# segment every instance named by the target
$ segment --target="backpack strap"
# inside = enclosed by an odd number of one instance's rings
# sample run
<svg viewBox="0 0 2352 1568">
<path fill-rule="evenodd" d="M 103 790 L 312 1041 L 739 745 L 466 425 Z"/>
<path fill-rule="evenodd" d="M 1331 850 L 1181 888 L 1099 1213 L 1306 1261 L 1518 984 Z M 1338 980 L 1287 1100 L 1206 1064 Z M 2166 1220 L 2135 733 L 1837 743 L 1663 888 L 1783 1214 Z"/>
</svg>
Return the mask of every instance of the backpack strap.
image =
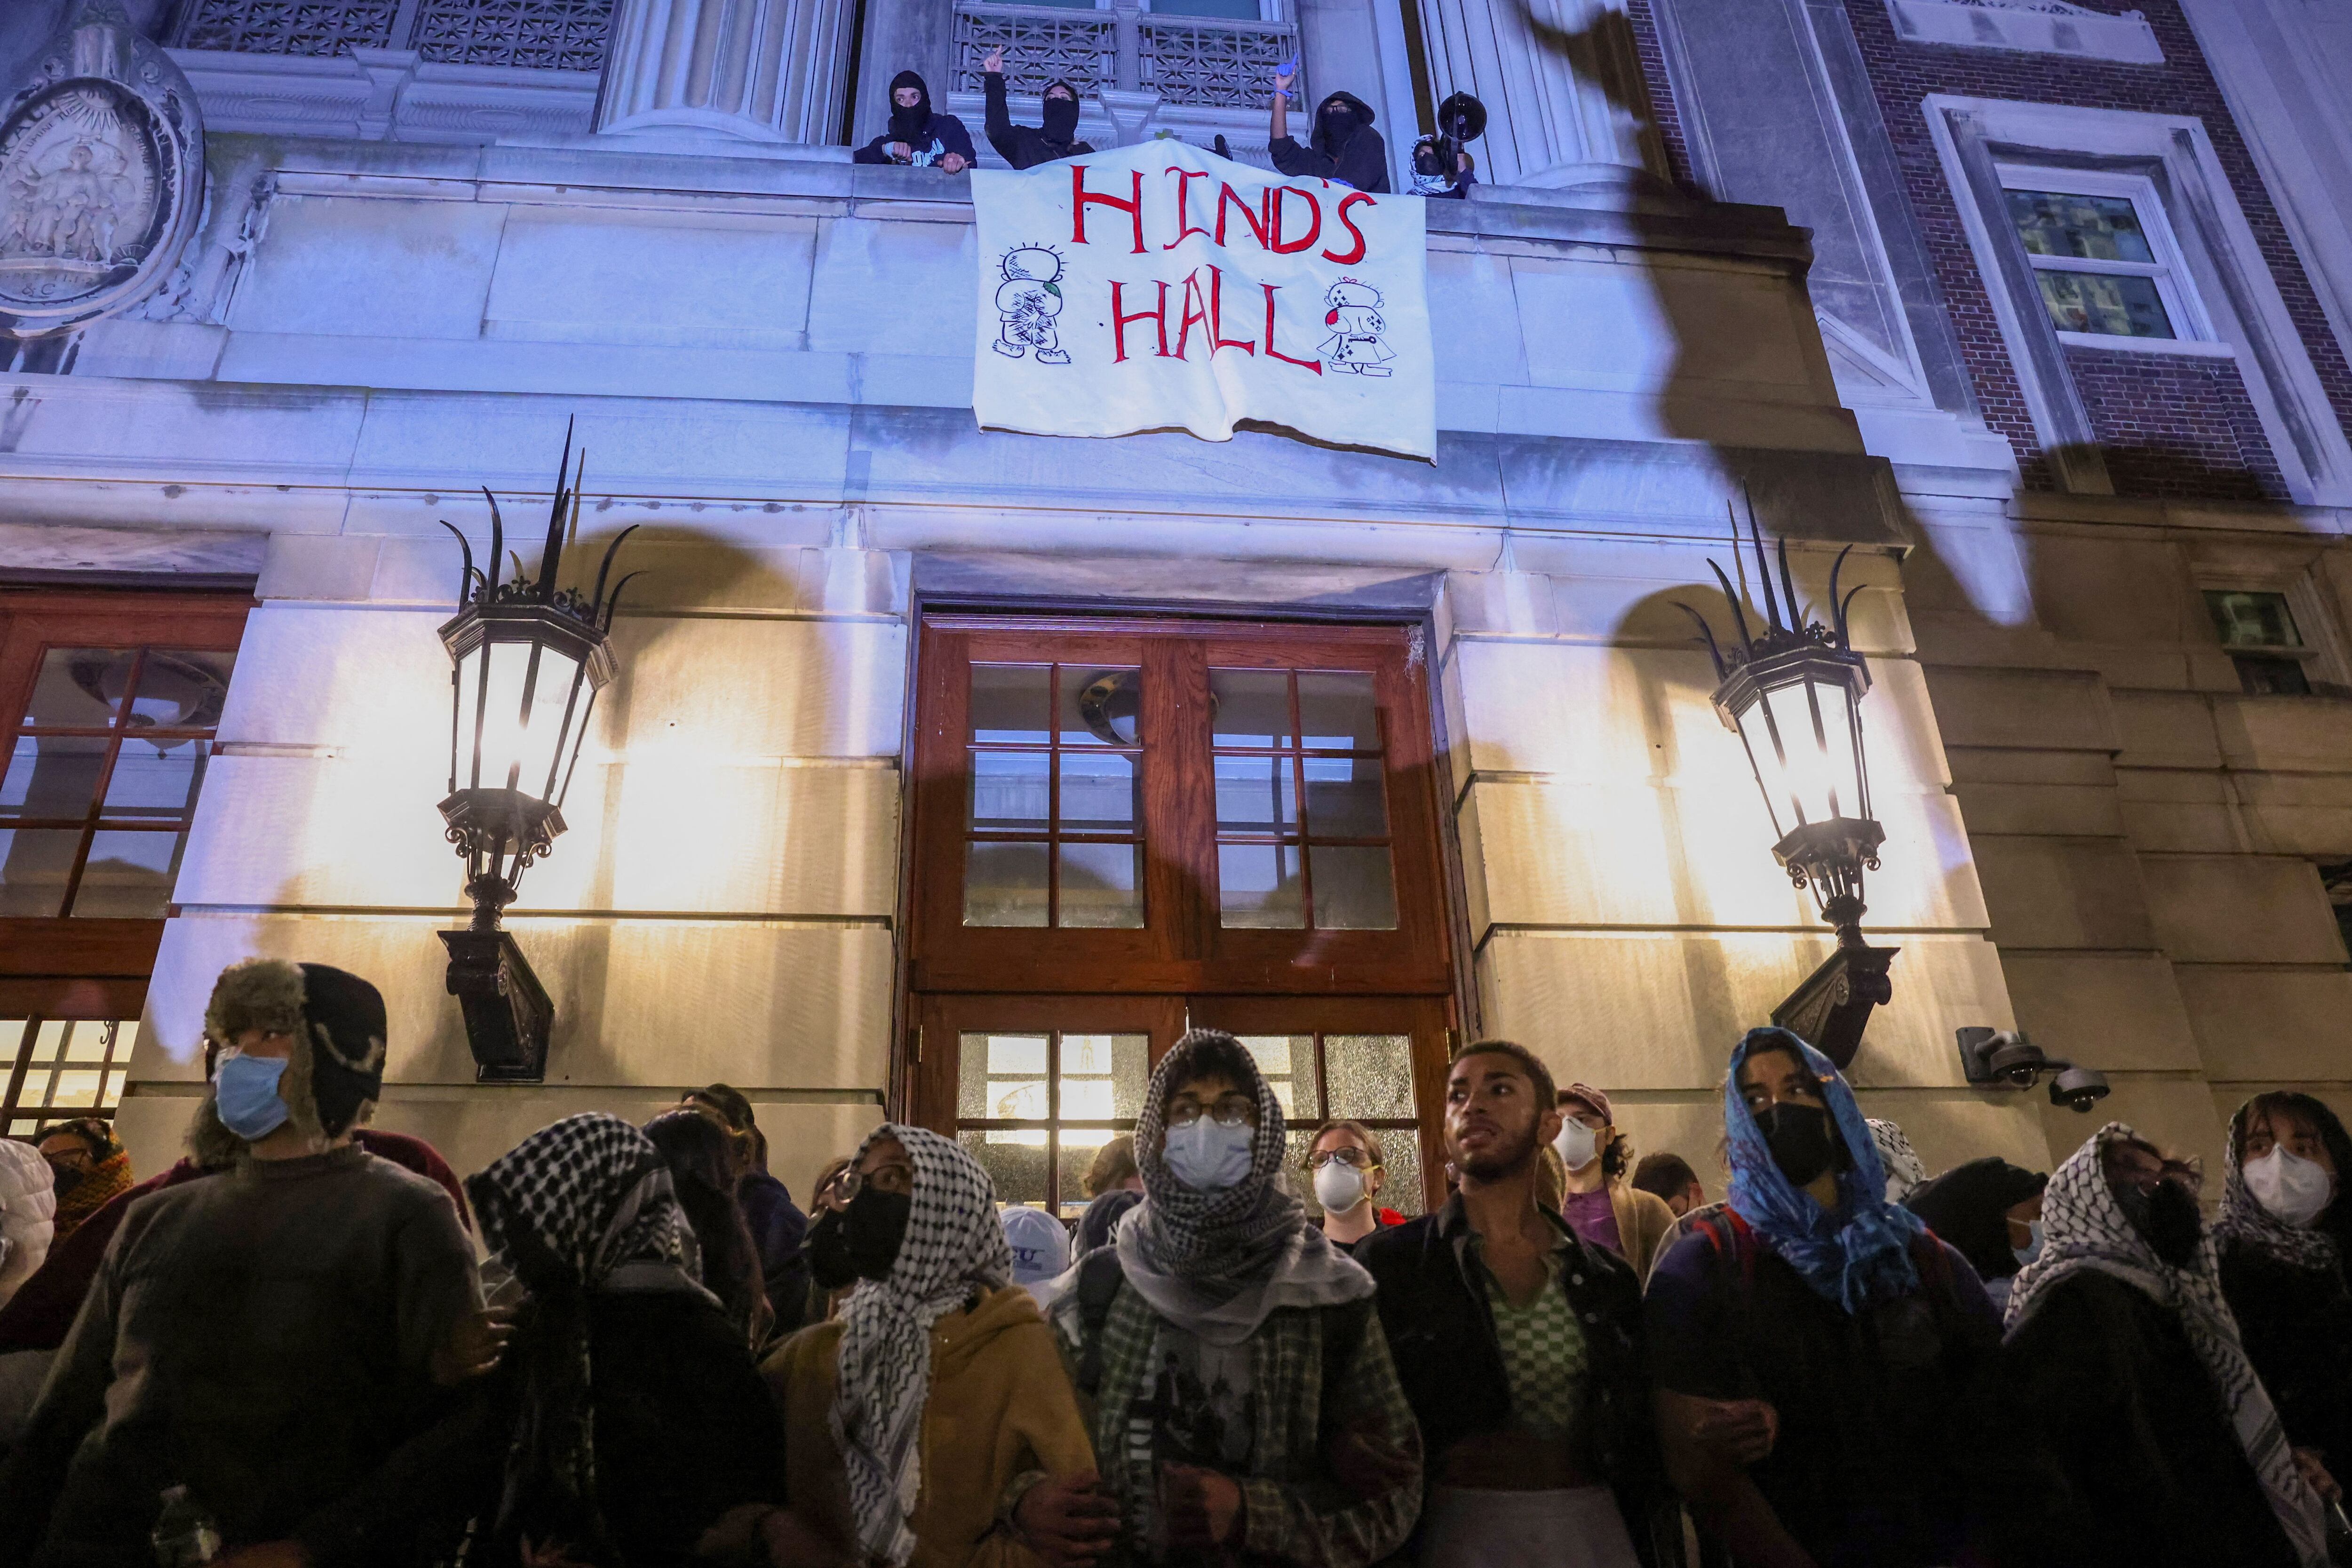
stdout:
<svg viewBox="0 0 2352 1568">
<path fill-rule="evenodd" d="M 1076 1288 L 1081 1330 L 1081 1362 L 1076 1381 L 1079 1391 L 1090 1399 L 1097 1395 L 1104 1373 L 1102 1343 L 1108 1318 L 1124 1279 L 1115 1249 L 1103 1247 L 1082 1258 Z"/>
<path fill-rule="evenodd" d="M 1726 1206 L 1711 1214 L 1697 1217 L 1696 1229 L 1706 1237 L 1717 1258 L 1727 1258 L 1737 1264 L 1743 1296 L 1753 1291 L 1759 1246 L 1751 1226 L 1736 1211 Z"/>
</svg>

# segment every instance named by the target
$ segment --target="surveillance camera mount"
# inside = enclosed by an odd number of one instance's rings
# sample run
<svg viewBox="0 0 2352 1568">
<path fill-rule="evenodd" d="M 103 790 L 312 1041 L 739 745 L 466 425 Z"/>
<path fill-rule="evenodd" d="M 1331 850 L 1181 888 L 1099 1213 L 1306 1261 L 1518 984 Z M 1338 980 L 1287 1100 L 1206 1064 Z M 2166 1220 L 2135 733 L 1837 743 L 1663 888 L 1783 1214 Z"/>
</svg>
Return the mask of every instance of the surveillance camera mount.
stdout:
<svg viewBox="0 0 2352 1568">
<path fill-rule="evenodd" d="M 2050 1075 L 2049 1093 L 2053 1104 L 2084 1112 L 2110 1091 L 2105 1076 L 2095 1069 L 2080 1067 L 2063 1058 L 2051 1058 L 2019 1031 L 2002 1031 L 1985 1026 L 1968 1026 L 1956 1031 L 1966 1081 L 1975 1087 L 2028 1091 L 2044 1075 Z"/>
</svg>

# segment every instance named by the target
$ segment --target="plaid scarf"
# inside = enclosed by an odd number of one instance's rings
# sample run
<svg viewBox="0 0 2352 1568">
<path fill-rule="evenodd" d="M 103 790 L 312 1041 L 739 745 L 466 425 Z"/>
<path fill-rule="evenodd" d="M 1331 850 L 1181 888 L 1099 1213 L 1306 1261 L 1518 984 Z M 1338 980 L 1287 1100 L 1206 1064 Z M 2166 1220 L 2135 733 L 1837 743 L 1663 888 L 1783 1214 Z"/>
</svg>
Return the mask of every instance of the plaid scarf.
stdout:
<svg viewBox="0 0 2352 1568">
<path fill-rule="evenodd" d="M 2109 1144 L 2138 1140 L 2133 1128 L 2118 1121 L 2105 1125 L 2056 1170 L 2043 1193 L 2044 1247 L 2042 1255 L 2015 1278 L 2005 1319 L 2012 1337 L 2057 1284 L 2084 1271 L 2097 1271 L 2123 1280 L 2173 1311 L 2220 1394 L 2233 1429 L 2291 1545 L 2305 1568 L 2325 1568 L 2328 1561 L 2322 1504 L 2300 1476 L 2271 1398 L 2244 1352 L 2238 1325 L 2220 1289 L 2212 1237 L 2203 1237 L 2194 1267 L 2178 1269 L 2163 1262 L 2126 1215 L 2106 1176 L 2102 1153 Z"/>
<path fill-rule="evenodd" d="M 1373 1294 L 1371 1278 L 1307 1221 L 1303 1206 L 1280 1178 L 1286 1154 L 1286 1119 L 1281 1105 L 1248 1052 L 1228 1033 L 1195 1028 L 1171 1047 L 1152 1074 L 1135 1133 L 1135 1150 L 1146 1197 L 1117 1230 L 1115 1243 L 1127 1280 L 1164 1317 L 1214 1344 L 1241 1343 L 1279 1306 L 1330 1306 Z M 1231 1046 L 1243 1060 L 1245 1081 L 1237 1087 L 1253 1097 L 1258 1111 L 1249 1173 L 1232 1188 L 1197 1191 L 1178 1180 L 1164 1161 L 1164 1106 L 1174 1089 L 1196 1075 L 1195 1055 L 1211 1041 Z"/>
<path fill-rule="evenodd" d="M 2342 1250 L 2334 1233 L 2321 1226 L 2291 1226 L 2268 1211 L 2252 1193 L 2241 1169 L 2246 1122 L 2254 1100 L 2249 1099 L 2232 1117 L 2225 1149 L 2225 1185 L 2213 1234 L 2218 1250 L 2226 1250 L 2230 1243 L 2252 1247 L 2291 1268 L 2315 1272 L 2333 1271 L 2342 1264 Z"/>
<path fill-rule="evenodd" d="M 996 1212 L 993 1183 L 977 1161 L 956 1142 L 923 1128 L 886 1123 L 868 1135 L 857 1160 L 880 1138 L 895 1138 L 905 1148 L 915 1169 L 912 1202 L 903 1242 L 886 1278 L 860 1281 L 843 1310 L 845 1324 L 837 1352 L 838 1390 L 829 1423 L 843 1460 L 859 1542 L 867 1554 L 895 1566 L 906 1564 L 918 1544 L 909 1522 L 921 1491 L 920 1436 L 929 1387 L 932 1330 L 940 1318 L 962 1307 L 979 1288 L 1001 1289 L 1009 1282 L 1012 1256 Z"/>
<path fill-rule="evenodd" d="M 598 1500 L 593 1442 L 593 1385 L 587 1298 L 627 1269 L 653 1287 L 699 1291 L 698 1248 L 659 1152 L 641 1130 L 608 1113 L 583 1113 L 541 1129 L 466 1183 L 485 1240 L 531 1291 L 530 1310 L 512 1352 L 522 1388 L 497 1515 L 480 1545 L 484 1563 L 513 1563 L 522 1542 L 563 1548 L 584 1563 L 617 1563 Z"/>
<path fill-rule="evenodd" d="M 133 1184 L 131 1167 L 128 1153 L 118 1146 L 115 1151 L 98 1162 L 71 1188 L 58 1197 L 55 1211 L 53 1245 L 64 1242 L 83 1222 L 114 1198 L 130 1190 Z"/>
</svg>

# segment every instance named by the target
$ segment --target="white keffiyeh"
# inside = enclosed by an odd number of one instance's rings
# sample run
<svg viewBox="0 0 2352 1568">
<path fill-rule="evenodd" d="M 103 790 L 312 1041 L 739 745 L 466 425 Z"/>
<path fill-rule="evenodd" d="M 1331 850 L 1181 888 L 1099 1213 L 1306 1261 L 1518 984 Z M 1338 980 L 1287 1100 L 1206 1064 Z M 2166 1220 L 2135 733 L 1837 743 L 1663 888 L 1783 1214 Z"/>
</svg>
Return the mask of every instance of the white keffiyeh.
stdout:
<svg viewBox="0 0 2352 1568">
<path fill-rule="evenodd" d="M 909 1523 L 920 1493 L 920 1435 L 929 1389 L 931 1330 L 940 1318 L 962 1306 L 979 1287 L 1003 1288 L 1010 1279 L 1011 1254 L 997 1215 L 992 1182 L 973 1157 L 950 1140 L 923 1128 L 886 1123 L 871 1133 L 857 1158 L 879 1138 L 897 1138 L 915 1167 L 911 1206 L 902 1245 L 886 1279 L 861 1281 L 844 1307 L 845 1326 L 838 1350 L 838 1393 L 830 1418 L 834 1437 L 844 1462 L 853 1515 L 864 1552 L 894 1566 L 907 1563 L 917 1543 Z"/>
<path fill-rule="evenodd" d="M 2214 1230 L 2216 1243 L 2225 1250 L 2230 1242 L 2250 1247 L 2291 1268 L 2315 1272 L 2331 1270 L 2344 1261 L 2337 1240 L 2330 1230 L 2315 1226 L 2291 1226 L 2273 1215 L 2251 1193 L 2242 1173 L 2242 1153 L 2247 1124 L 2255 1099 L 2242 1104 L 2232 1119 L 2225 1151 L 2225 1185 Z M 2321 1115 L 2328 1114 L 2325 1106 L 2313 1101 Z"/>
<path fill-rule="evenodd" d="M 2128 1283 L 2178 1315 L 2192 1348 L 2207 1369 L 2275 1516 L 2305 1568 L 2326 1568 L 2326 1526 L 2320 1500 L 2302 1479 L 2273 1402 L 2243 1350 L 2238 1323 L 2221 1293 L 2212 1237 L 2202 1237 L 2194 1267 L 2178 1269 L 2165 1263 L 2128 1219 L 2106 1176 L 2102 1152 L 2113 1143 L 2139 1141 L 2130 1125 L 2110 1121 L 2058 1167 L 2043 1194 L 2043 1252 L 2014 1279 L 2006 1312 L 2007 1330 L 2012 1336 L 2059 1283 L 2084 1270 L 2101 1272 Z"/>
</svg>

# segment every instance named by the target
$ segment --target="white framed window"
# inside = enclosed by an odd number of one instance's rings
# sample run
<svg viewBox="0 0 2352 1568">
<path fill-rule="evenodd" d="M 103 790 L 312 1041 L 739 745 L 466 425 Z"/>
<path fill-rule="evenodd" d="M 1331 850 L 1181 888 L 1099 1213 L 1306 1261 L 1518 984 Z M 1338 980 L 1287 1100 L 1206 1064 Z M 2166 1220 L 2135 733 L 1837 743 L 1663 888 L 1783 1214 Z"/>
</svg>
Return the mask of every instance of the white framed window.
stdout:
<svg viewBox="0 0 2352 1568">
<path fill-rule="evenodd" d="M 2231 358 L 2292 498 L 2302 504 L 2352 505 L 2352 448 L 2203 122 L 2196 117 L 1931 94 L 1921 104 L 2040 445 L 2063 488 L 2079 493 L 2113 493 L 2099 437 L 2074 383 L 2068 353 L 2085 350 Z"/>
<path fill-rule="evenodd" d="M 2034 276 L 2042 303 L 2063 342 L 2105 349 L 2159 343 L 2167 353 L 2203 345 L 2226 354 L 2229 346 L 2216 339 L 2154 181 L 2144 174 L 2002 163 L 1998 165 L 2010 226 Z"/>
<path fill-rule="evenodd" d="M 2248 695 L 2345 695 L 2345 649 L 2311 571 L 2261 569 L 2248 564 L 2243 570 L 2209 564 L 2195 576 L 2215 637 L 2236 671 L 2242 691 Z"/>
</svg>

